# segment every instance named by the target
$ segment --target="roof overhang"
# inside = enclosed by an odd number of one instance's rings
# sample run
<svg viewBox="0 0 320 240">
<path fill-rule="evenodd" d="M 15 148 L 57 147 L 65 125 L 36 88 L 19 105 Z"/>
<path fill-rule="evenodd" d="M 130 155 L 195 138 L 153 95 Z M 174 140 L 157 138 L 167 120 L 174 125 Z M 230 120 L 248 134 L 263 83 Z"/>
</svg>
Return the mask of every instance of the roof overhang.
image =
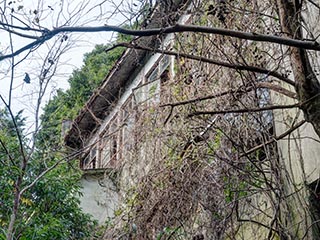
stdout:
<svg viewBox="0 0 320 240">
<path fill-rule="evenodd" d="M 99 88 L 94 92 L 73 122 L 70 129 L 64 139 L 67 147 L 74 148 L 79 148 L 83 147 L 88 138 L 91 136 L 109 113 L 113 106 L 125 89 L 127 84 L 132 81 L 144 64 L 149 55 L 147 51 L 132 49 L 127 49 L 115 64 Z M 184 0 L 175 0 L 168 10 L 167 8 L 166 17 L 169 18 L 164 20 L 160 10 L 160 12 L 154 11 L 148 22 L 147 28 L 155 28 L 161 26 L 165 26 L 169 23 L 173 23 L 177 21 L 181 14 L 180 10 L 185 11 L 188 1 Z M 160 43 L 158 36 L 152 36 L 150 37 L 142 37 L 135 40 L 135 43 L 139 45 L 154 48 L 159 47 Z M 160 0 L 160 5 L 163 4 Z M 169 14 L 170 11 L 173 14 Z"/>
</svg>

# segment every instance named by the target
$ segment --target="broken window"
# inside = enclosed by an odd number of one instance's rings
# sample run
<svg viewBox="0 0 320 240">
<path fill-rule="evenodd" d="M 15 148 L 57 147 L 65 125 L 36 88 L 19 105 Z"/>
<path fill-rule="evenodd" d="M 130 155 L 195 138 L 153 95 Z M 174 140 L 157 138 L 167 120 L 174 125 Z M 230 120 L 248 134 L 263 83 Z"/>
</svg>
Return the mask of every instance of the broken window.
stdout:
<svg viewBox="0 0 320 240">
<path fill-rule="evenodd" d="M 104 168 L 107 166 L 110 160 L 110 152 L 108 146 L 110 145 L 109 130 L 108 126 L 107 126 L 104 131 L 101 135 L 100 140 L 100 151 L 101 167 Z"/>
<path fill-rule="evenodd" d="M 129 154 L 129 153 L 133 146 L 134 142 L 133 132 L 133 128 L 135 120 L 135 117 L 133 109 L 133 105 L 132 96 L 130 96 L 122 108 L 122 125 L 123 123 L 122 132 L 122 154 L 125 155 Z"/>
<path fill-rule="evenodd" d="M 115 167 L 117 161 L 118 147 L 118 121 L 117 114 L 110 122 L 110 159 L 109 166 L 111 167 Z"/>
<path fill-rule="evenodd" d="M 96 169 L 97 167 L 97 147 L 95 144 L 91 149 L 89 153 L 90 154 L 87 154 L 85 158 L 81 161 L 81 165 L 80 167 L 85 170 L 86 169 Z"/>
<path fill-rule="evenodd" d="M 138 104 L 143 103 L 153 104 L 161 102 L 160 101 L 160 85 L 170 79 L 170 69 L 171 57 L 167 55 L 164 55 L 160 60 L 155 63 L 153 67 L 150 71 L 146 76 L 146 82 L 142 84 L 137 88 L 134 91 L 134 95 L 135 99 Z"/>
<path fill-rule="evenodd" d="M 169 67 L 171 62 L 171 59 L 169 55 L 164 55 L 160 60 L 160 61 L 156 63 L 154 67 L 152 68 L 151 73 L 147 74 L 147 82 L 152 82 L 161 79 L 162 74 L 166 71 L 169 71 Z"/>
<path fill-rule="evenodd" d="M 309 208 L 311 215 L 312 232 L 314 239 L 320 239 L 320 179 L 317 180 L 309 185 L 309 193 L 310 191 L 309 200 L 310 208 Z"/>
<path fill-rule="evenodd" d="M 120 143 L 118 143 L 119 139 L 118 138 L 119 133 L 118 122 L 118 117 L 117 113 L 116 115 L 109 123 L 101 134 L 100 137 L 100 167 L 103 168 L 115 167 L 118 159 L 118 155 L 119 151 L 118 150 Z"/>
</svg>

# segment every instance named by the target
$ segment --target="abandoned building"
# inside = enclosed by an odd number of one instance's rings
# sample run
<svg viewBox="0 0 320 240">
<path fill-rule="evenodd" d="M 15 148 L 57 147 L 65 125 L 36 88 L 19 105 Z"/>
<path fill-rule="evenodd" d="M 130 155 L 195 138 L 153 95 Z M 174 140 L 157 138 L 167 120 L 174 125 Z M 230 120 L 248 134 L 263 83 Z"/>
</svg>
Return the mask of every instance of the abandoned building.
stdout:
<svg viewBox="0 0 320 240">
<path fill-rule="evenodd" d="M 295 79 L 290 58 L 289 47 L 273 43 L 260 43 L 217 35 L 192 32 L 182 32 L 134 39 L 100 86 L 91 97 L 73 123 L 65 139 L 67 147 L 83 152 L 79 161 L 83 174 L 81 181 L 83 187 L 82 208 L 93 215 L 100 223 L 110 227 L 106 234 L 106 239 L 124 236 L 139 239 L 155 239 L 176 234 L 182 239 L 318 239 L 320 208 L 319 202 L 320 152 L 319 138 L 310 124 L 305 122 L 301 111 L 296 105 L 297 97 L 292 83 Z M 245 1 L 220 1 L 216 6 L 209 3 L 218 1 L 173 1 L 170 6 L 160 2 L 148 19 L 147 29 L 169 26 L 176 23 L 183 24 L 225 27 L 237 30 L 240 24 L 242 31 L 275 34 L 279 32 L 279 22 L 272 4 L 257 0 L 249 7 Z M 320 15 L 318 9 L 308 2 L 303 7 L 303 16 L 308 16 L 306 36 L 318 36 L 320 29 L 317 25 Z M 319 53 L 310 52 L 309 56 L 313 68 L 319 72 Z"/>
</svg>

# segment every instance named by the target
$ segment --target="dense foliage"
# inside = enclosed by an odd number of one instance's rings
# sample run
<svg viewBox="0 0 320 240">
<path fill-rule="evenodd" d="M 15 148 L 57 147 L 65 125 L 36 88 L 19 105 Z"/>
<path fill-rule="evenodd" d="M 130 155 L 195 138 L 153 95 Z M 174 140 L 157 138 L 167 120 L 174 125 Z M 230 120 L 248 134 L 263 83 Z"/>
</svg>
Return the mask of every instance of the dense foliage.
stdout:
<svg viewBox="0 0 320 240">
<path fill-rule="evenodd" d="M 20 112 L 14 117 L 14 121 L 9 117 L 9 112 L 4 110 L 0 110 L 0 165 L 0 186 L 1 190 L 0 199 L 0 230 L 7 224 L 10 215 L 11 209 L 11 205 L 13 201 L 14 183 L 15 180 L 19 174 L 19 169 L 18 167 L 20 155 L 19 152 L 19 142 L 17 137 L 16 130 L 22 131 L 22 128 L 24 124 L 24 120 L 22 117 Z M 0 233 L 0 240 L 1 238 L 1 231 Z"/>
<path fill-rule="evenodd" d="M 42 127 L 37 136 L 36 149 L 30 149 L 25 140 L 23 128 L 25 120 L 20 112 L 14 117 L 6 110 L 0 111 L 0 187 L 2 191 L 0 195 L 0 239 L 6 239 L 6 234 L 14 208 L 15 193 L 19 177 L 23 179 L 22 187 L 28 186 L 45 170 L 59 162 L 60 164 L 41 178 L 20 197 L 20 203 L 14 228 L 14 239 L 85 239 L 91 234 L 96 225 L 89 215 L 83 213 L 79 205 L 80 188 L 79 181 L 80 175 L 76 162 L 68 162 L 64 150 L 61 135 L 61 124 L 64 119 L 73 119 L 93 92 L 101 83 L 115 62 L 122 53 L 124 49 L 116 49 L 107 53 L 104 51 L 107 46 L 97 45 L 93 51 L 85 55 L 84 64 L 81 68 L 74 71 L 69 79 L 70 88 L 66 91 L 58 90 L 56 96 L 47 103 L 41 118 Z M 22 157 L 28 158 L 28 167 L 23 171 L 21 167 Z"/>
<path fill-rule="evenodd" d="M 74 171 L 70 167 L 67 163 L 63 163 L 42 178 L 32 187 L 21 196 L 20 201 L 20 205 L 14 231 L 15 239 L 82 239 L 90 234 L 94 227 L 95 223 L 91 220 L 89 216 L 81 212 L 79 205 L 80 186 L 78 184 L 79 175 Z M 22 187 L 28 186 L 44 169 L 44 159 L 46 159 L 46 165 L 50 166 L 62 156 L 57 155 L 48 158 L 38 153 L 35 154 L 27 169 L 23 172 L 19 165 L 22 157 L 21 148 L 21 144 L 25 150 L 25 157 L 29 154 L 23 135 L 24 120 L 21 116 L 21 111 L 12 119 L 11 115 L 6 111 L 0 111 L 0 139 L 1 143 L 0 150 L 0 186 L 1 190 L 0 199 L 0 239 L 5 239 L 6 231 L 8 227 L 13 209 L 17 179 L 24 174 Z"/>
</svg>

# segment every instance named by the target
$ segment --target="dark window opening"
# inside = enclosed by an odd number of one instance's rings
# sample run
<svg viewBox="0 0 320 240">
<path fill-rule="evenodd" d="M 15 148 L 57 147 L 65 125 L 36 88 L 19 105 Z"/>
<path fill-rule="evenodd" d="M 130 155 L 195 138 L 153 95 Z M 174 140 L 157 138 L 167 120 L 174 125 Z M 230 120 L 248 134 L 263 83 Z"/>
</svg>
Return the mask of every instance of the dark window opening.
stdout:
<svg viewBox="0 0 320 240">
<path fill-rule="evenodd" d="M 81 170 L 82 169 L 93 169 L 97 168 L 97 148 L 95 145 L 90 151 L 83 159 L 80 163 Z"/>
<path fill-rule="evenodd" d="M 113 168 L 115 166 L 117 159 L 117 135 L 113 135 L 112 137 L 111 150 L 110 148 L 111 156 L 110 164 Z"/>
<path fill-rule="evenodd" d="M 116 114 L 110 123 L 110 146 L 109 144 L 110 158 L 109 167 L 115 167 L 118 157 L 117 158 L 118 150 L 118 136 L 119 132 L 118 125 L 118 114 Z"/>
<path fill-rule="evenodd" d="M 309 200 L 310 208 L 309 210 L 311 214 L 312 228 L 312 232 L 314 239 L 320 239 L 320 179 L 317 180 L 309 185 L 309 193 L 310 191 Z"/>
<path fill-rule="evenodd" d="M 160 79 L 161 83 L 163 83 L 167 82 L 170 78 L 170 73 L 169 69 L 167 69 L 160 75 Z"/>
<path fill-rule="evenodd" d="M 90 167 L 91 169 L 95 169 L 96 167 L 96 157 L 94 157 L 91 161 Z"/>
</svg>

